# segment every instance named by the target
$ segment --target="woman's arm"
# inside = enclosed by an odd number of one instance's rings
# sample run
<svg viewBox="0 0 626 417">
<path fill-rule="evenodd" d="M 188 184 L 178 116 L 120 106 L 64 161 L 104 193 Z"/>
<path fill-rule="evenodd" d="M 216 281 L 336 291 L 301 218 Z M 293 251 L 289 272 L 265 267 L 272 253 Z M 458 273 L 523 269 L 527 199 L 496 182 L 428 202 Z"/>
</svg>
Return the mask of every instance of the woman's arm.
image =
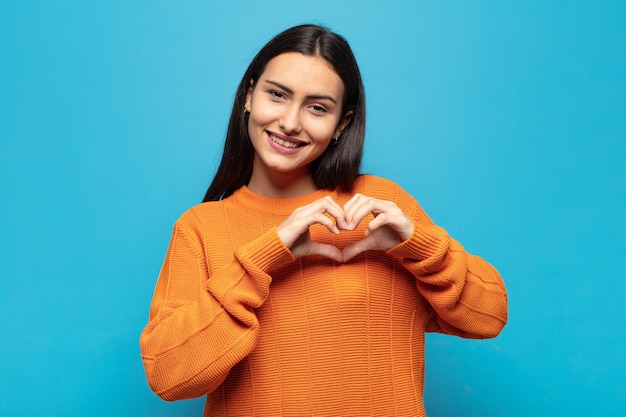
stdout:
<svg viewBox="0 0 626 417">
<path fill-rule="evenodd" d="M 416 223 L 414 232 L 412 237 L 387 252 L 401 259 L 403 266 L 416 277 L 416 284 L 419 291 L 432 307 L 436 315 L 427 326 L 426 331 L 437 331 L 468 338 L 488 338 L 497 336 L 507 322 L 507 310 L 508 302 L 506 290 L 502 279 L 497 270 L 481 258 L 467 253 L 458 242 L 450 238 L 444 230 L 436 226 Z"/>
<path fill-rule="evenodd" d="M 445 230 L 435 225 L 414 199 L 398 186 L 397 202 L 408 215 L 414 226 L 411 236 L 387 252 L 393 256 L 400 258 L 404 267 L 415 276 L 418 290 L 434 309 L 435 316 L 427 326 L 426 331 L 437 331 L 469 338 L 488 338 L 497 336 L 508 320 L 508 299 L 504 282 L 496 269 L 480 257 L 467 253 L 459 242 L 449 237 Z"/>
<path fill-rule="evenodd" d="M 229 373 L 230 369 L 248 355 L 255 348 L 259 334 L 259 326 L 254 309 L 262 305 L 268 295 L 271 278 L 266 271 L 282 263 L 292 261 L 293 257 L 280 240 L 274 228 L 248 244 L 236 250 L 231 262 L 212 276 L 209 275 L 200 226 L 194 220 L 194 216 L 189 215 L 184 217 L 176 224 L 165 261 L 161 270 L 150 310 L 150 319 L 140 338 L 140 347 L 148 381 L 155 393 L 167 400 L 173 400 L 197 397 L 212 391 L 220 385 Z"/>
<path fill-rule="evenodd" d="M 365 237 L 344 249 L 344 262 L 366 250 L 382 250 L 399 259 L 404 267 L 415 277 L 418 290 L 434 309 L 435 316 L 427 326 L 427 331 L 439 331 L 469 338 L 480 338 L 495 337 L 507 322 L 507 293 L 501 277 L 496 269 L 479 257 L 468 254 L 458 242 L 450 238 L 443 228 L 435 226 L 413 197 L 392 182 L 378 179 L 378 184 L 371 189 L 364 189 L 365 193 L 372 192 L 377 198 L 357 193 L 345 206 L 347 224 L 352 228 L 371 213 L 375 218 L 368 223 Z"/>
</svg>

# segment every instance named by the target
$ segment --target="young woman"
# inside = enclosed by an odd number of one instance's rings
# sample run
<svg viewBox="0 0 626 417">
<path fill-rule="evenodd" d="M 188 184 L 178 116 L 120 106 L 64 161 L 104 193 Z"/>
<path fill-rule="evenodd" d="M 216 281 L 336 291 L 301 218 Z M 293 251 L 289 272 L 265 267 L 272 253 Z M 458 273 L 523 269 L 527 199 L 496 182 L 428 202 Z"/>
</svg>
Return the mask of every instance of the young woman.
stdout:
<svg viewBox="0 0 626 417">
<path fill-rule="evenodd" d="M 202 204 L 190 209 L 177 221 L 153 299 L 149 321 L 141 336 L 141 351 L 150 387 L 163 399 L 174 400 L 207 395 L 205 416 L 244 416 L 425 415 L 422 397 L 424 373 L 424 332 L 435 331 L 470 338 L 496 337 L 507 321 L 507 295 L 499 273 L 485 261 L 464 251 L 460 244 L 433 223 L 412 197 L 391 181 L 359 173 L 364 138 L 365 104 L 360 72 L 349 45 L 342 37 L 318 26 L 306 25 L 289 29 L 271 40 L 253 59 L 237 90 L 220 166 Z"/>
</svg>

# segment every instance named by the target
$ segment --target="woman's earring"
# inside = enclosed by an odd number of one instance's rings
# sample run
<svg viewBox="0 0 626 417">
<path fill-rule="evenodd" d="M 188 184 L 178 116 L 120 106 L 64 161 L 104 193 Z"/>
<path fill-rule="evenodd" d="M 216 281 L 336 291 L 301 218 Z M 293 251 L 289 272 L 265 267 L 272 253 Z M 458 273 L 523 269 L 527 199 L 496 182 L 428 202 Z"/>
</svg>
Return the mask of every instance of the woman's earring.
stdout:
<svg viewBox="0 0 626 417">
<path fill-rule="evenodd" d="M 250 115 L 250 111 L 247 109 L 245 107 L 243 111 L 244 117 L 248 117 Z"/>
<path fill-rule="evenodd" d="M 331 145 L 335 145 L 337 144 L 339 140 L 338 137 L 333 137 L 332 139 L 331 137 L 330 143 Z"/>
</svg>

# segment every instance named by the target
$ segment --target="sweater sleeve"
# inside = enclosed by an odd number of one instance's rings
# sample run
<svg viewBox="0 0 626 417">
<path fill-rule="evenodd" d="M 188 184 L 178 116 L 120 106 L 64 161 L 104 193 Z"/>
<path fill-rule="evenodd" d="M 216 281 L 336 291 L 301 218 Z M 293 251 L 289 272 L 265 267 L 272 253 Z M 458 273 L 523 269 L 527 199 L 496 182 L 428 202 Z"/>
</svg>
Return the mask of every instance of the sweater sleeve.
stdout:
<svg viewBox="0 0 626 417">
<path fill-rule="evenodd" d="M 459 243 L 448 236 L 445 230 L 434 224 L 412 198 L 413 208 L 410 214 L 414 224 L 414 231 L 412 237 L 387 251 L 391 255 L 401 259 L 402 265 L 415 277 L 418 290 L 432 307 L 435 314 L 426 327 L 426 331 L 441 332 L 467 338 L 488 338 L 497 336 L 508 320 L 508 299 L 503 280 L 495 268 L 479 257 L 467 253 Z"/>
<path fill-rule="evenodd" d="M 141 353 L 148 381 L 153 391 L 165 400 L 175 400 L 197 397 L 211 392 L 221 384 L 231 369 L 254 349 L 259 336 L 259 325 L 254 309 L 262 305 L 268 295 L 271 278 L 267 271 L 279 265 L 293 260 L 292 254 L 284 245 L 273 228 L 248 244 L 236 249 L 232 261 L 210 277 L 203 245 L 202 229 L 198 223 L 178 221 L 175 226 L 168 251 L 158 280 L 150 310 L 150 319 L 140 338 Z"/>
</svg>

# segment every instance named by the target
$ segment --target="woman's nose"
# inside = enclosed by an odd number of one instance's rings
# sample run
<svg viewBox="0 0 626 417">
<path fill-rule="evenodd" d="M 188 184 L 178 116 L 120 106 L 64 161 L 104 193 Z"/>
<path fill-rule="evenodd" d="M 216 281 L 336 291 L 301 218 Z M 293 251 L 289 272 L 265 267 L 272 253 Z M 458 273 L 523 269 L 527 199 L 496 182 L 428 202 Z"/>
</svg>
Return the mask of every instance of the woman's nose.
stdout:
<svg viewBox="0 0 626 417">
<path fill-rule="evenodd" d="M 302 129 L 300 117 L 300 107 L 295 105 L 290 105 L 285 109 L 279 120 L 279 125 L 283 130 L 286 134 L 299 133 Z"/>
</svg>

